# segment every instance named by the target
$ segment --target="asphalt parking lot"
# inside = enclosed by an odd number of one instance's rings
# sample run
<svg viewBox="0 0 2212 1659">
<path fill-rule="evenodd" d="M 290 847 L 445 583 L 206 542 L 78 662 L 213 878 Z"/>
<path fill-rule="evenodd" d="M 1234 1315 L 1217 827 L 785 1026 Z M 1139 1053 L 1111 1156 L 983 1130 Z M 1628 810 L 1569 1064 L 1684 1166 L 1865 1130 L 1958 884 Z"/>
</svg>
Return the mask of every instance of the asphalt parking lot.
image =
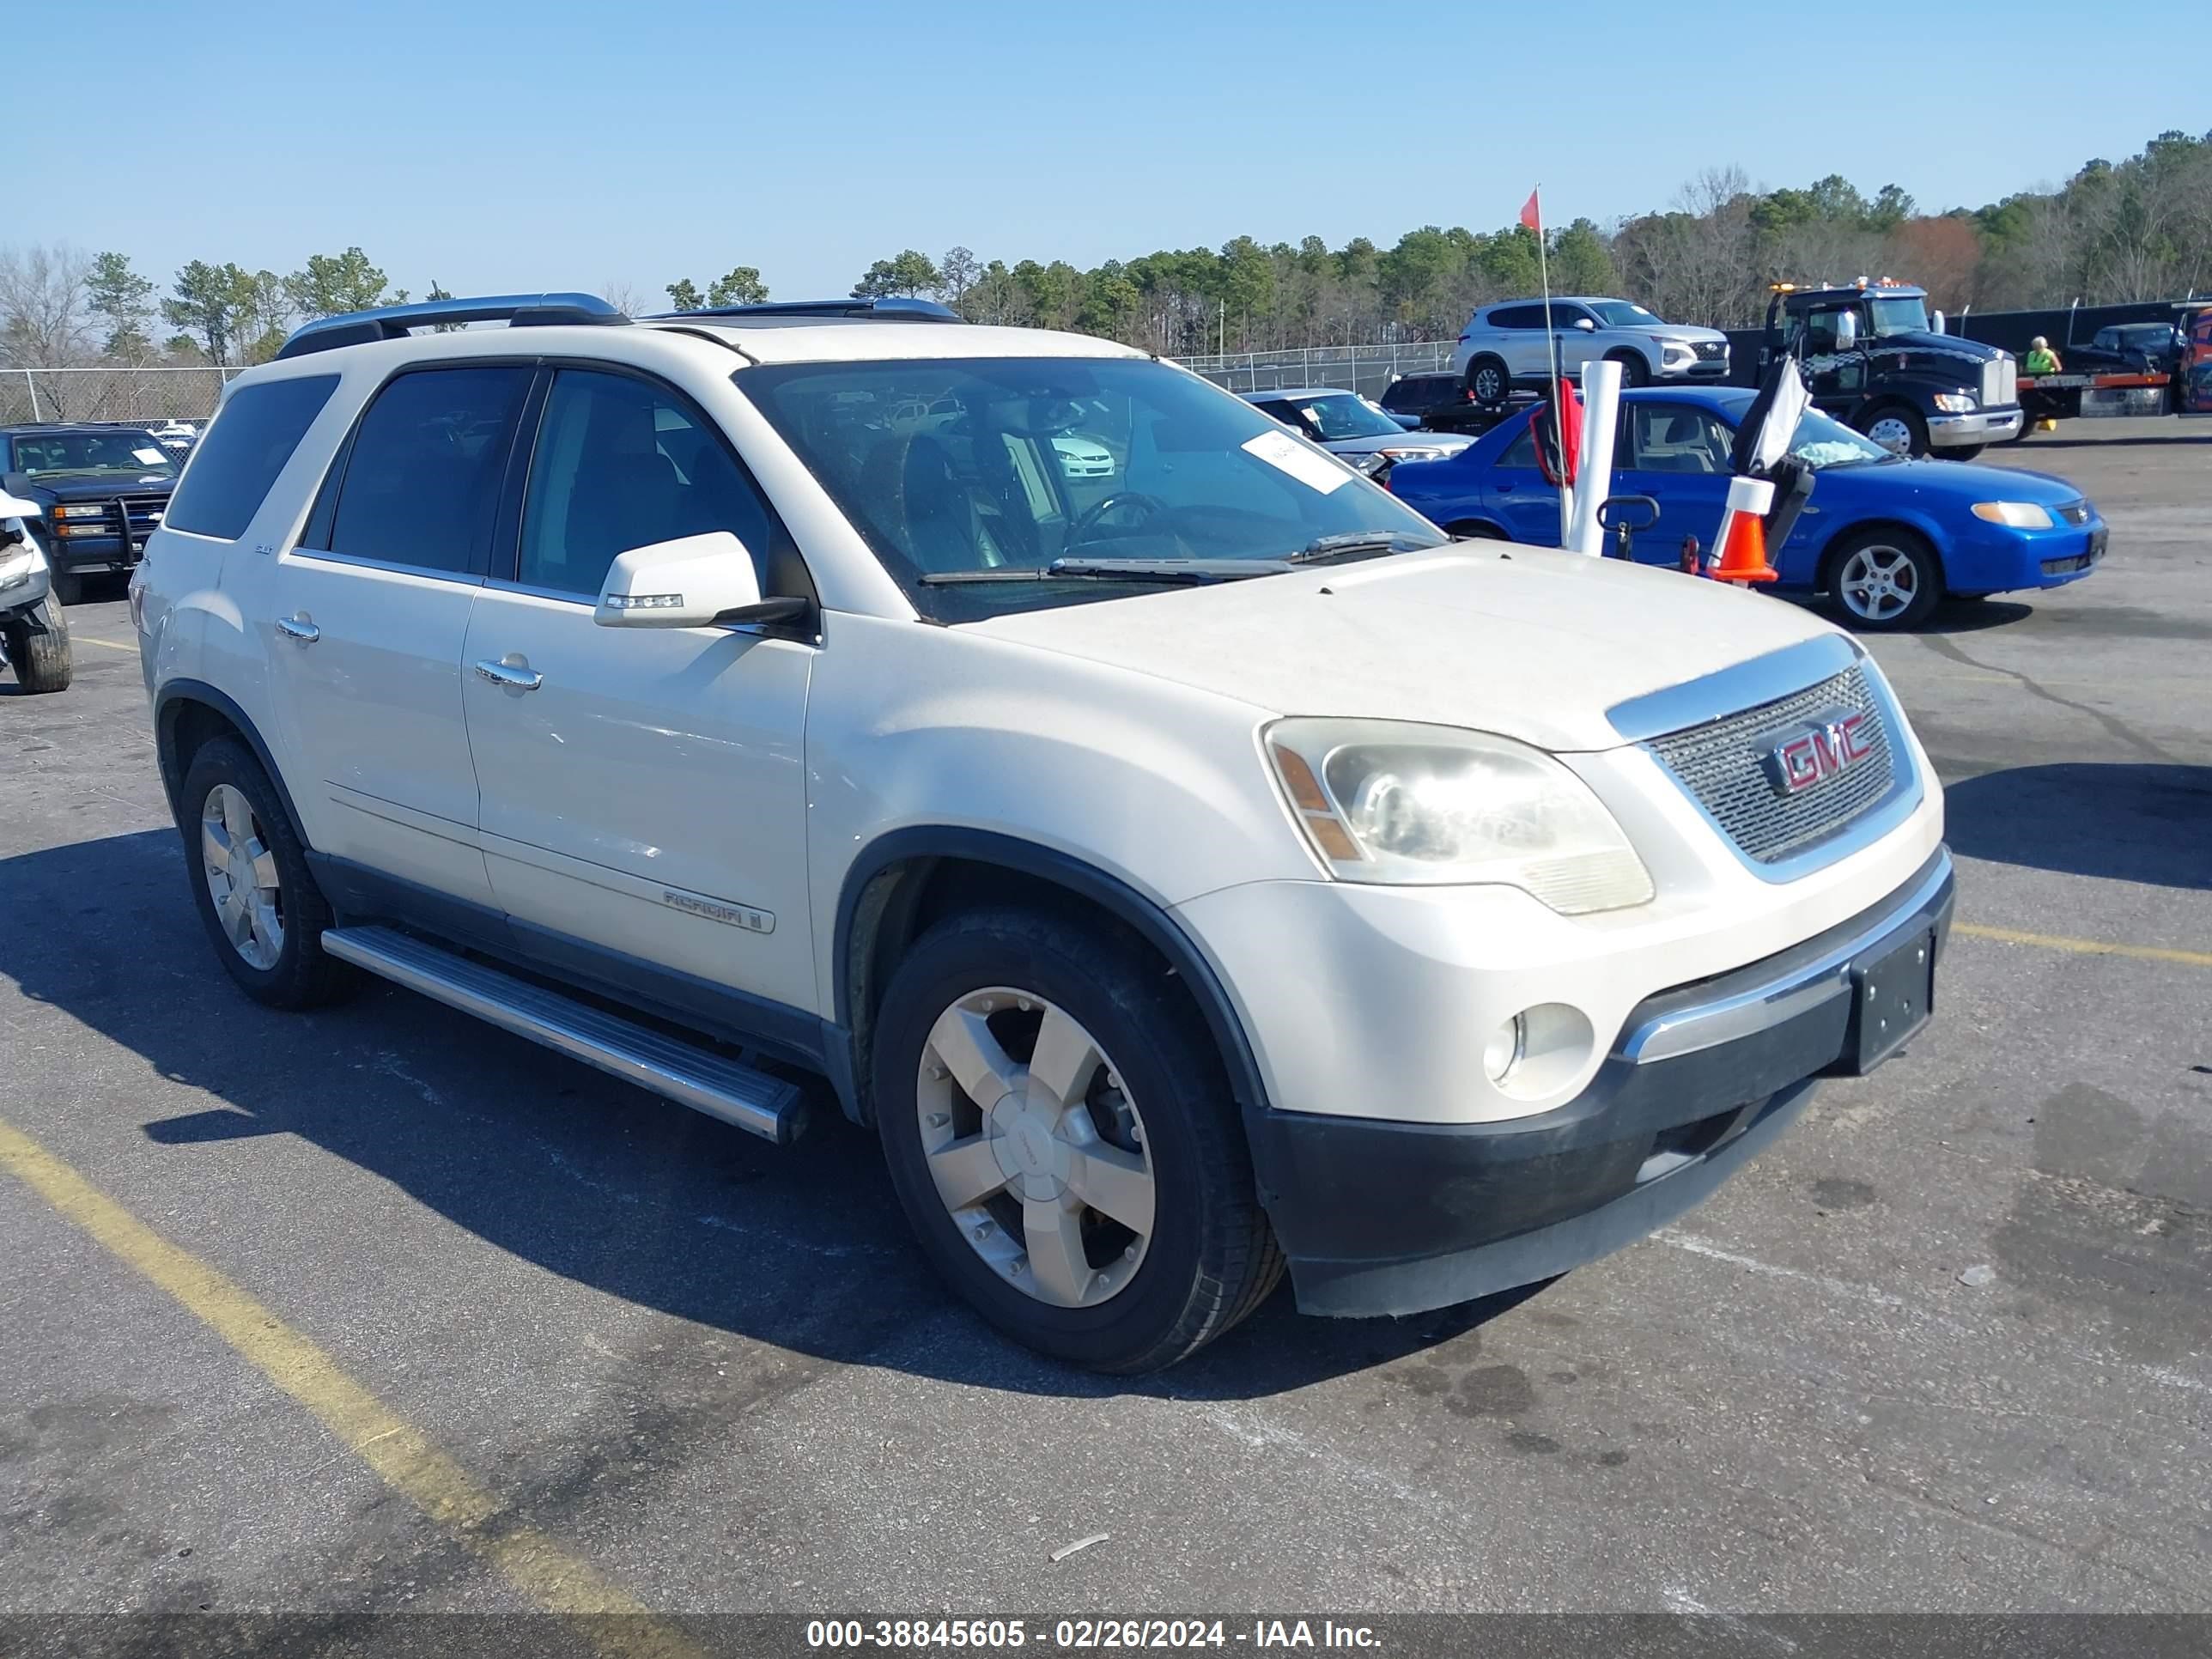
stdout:
<svg viewBox="0 0 2212 1659">
<path fill-rule="evenodd" d="M 2083 422 L 1989 458 L 2061 472 L 2087 489 L 2113 526 L 2106 567 L 2053 594 L 1946 607 L 1926 632 L 1875 643 L 1946 781 L 1962 896 L 1935 1027 L 1875 1077 L 1830 1085 L 1797 1130 L 1678 1227 L 1512 1304 L 1395 1324 L 1302 1321 L 1284 1296 L 1190 1364 L 1132 1387 L 1066 1373 L 1004 1346 L 939 1288 L 908 1246 L 872 1139 L 836 1122 L 784 1152 L 390 988 L 310 1018 L 269 1013 L 234 993 L 201 936 L 155 772 L 136 651 L 119 592 L 75 610 L 78 682 L 59 697 L 0 697 L 0 1613 L 644 1609 L 669 1613 L 2047 1610 L 2212 1612 L 2212 423 Z"/>
</svg>

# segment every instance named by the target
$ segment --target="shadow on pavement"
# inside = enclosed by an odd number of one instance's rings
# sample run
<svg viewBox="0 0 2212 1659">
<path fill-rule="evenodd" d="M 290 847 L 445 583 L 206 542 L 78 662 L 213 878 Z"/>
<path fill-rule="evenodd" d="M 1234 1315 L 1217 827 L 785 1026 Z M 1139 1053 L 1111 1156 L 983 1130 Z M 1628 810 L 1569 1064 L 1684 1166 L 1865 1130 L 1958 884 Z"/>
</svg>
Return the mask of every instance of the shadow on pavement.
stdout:
<svg viewBox="0 0 2212 1659">
<path fill-rule="evenodd" d="M 2182 888 L 2212 889 L 2212 767 L 2138 763 L 2059 763 L 1993 771 L 1950 785 L 1946 791 L 1946 834 L 1954 851 L 1965 856 L 2055 872 Z"/>
<path fill-rule="evenodd" d="M 1126 1383 L 1067 1370 L 1007 1344 L 954 1300 L 917 1256 L 871 1134 L 847 1124 L 826 1096 L 817 1103 L 813 1132 L 782 1151 L 422 999 L 372 981 L 349 1002 L 309 1014 L 283 1015 L 251 1003 L 229 983 L 199 928 L 178 836 L 166 829 L 64 845 L 0 860 L 0 884 L 19 916 L 46 916 L 66 925 L 0 929 L 0 975 L 142 1056 L 165 1079 L 216 1097 L 220 1105 L 146 1122 L 147 1137 L 182 1159 L 207 1144 L 291 1133 L 352 1162 L 489 1243 L 558 1275 L 633 1304 L 810 1356 L 1018 1392 L 1095 1397 L 1130 1391 L 1211 1401 L 1260 1397 L 1396 1359 L 1457 1336 L 1536 1292 L 1534 1289 L 1407 1322 L 1339 1322 L 1298 1317 L 1285 1287 L 1244 1325 L 1163 1377 Z"/>
</svg>

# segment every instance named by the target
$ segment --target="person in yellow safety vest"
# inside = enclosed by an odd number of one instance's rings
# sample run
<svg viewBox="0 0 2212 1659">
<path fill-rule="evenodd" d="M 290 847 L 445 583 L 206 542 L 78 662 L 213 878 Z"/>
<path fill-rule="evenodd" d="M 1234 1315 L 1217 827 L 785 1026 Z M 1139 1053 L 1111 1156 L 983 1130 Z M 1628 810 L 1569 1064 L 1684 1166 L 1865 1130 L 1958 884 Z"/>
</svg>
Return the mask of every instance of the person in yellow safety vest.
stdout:
<svg viewBox="0 0 2212 1659">
<path fill-rule="evenodd" d="M 2029 350 L 2021 363 L 2021 372 L 2033 378 L 2063 373 L 2063 365 L 2057 355 L 2051 349 L 2045 337 L 2037 336 L 2031 340 Z M 2037 428 L 2046 432 L 2057 430 L 2056 419 L 2046 416 L 2034 423 Z"/>
</svg>

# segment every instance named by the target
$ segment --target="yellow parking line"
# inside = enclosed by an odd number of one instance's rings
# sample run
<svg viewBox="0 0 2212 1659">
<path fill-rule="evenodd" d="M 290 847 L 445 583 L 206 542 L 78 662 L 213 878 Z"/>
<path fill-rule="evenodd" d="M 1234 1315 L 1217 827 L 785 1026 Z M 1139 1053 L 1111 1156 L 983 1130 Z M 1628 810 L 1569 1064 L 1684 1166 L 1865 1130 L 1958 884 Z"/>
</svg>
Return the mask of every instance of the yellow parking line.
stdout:
<svg viewBox="0 0 2212 1659">
<path fill-rule="evenodd" d="M 99 646 L 107 648 L 137 653 L 139 648 L 136 644 L 124 644 L 81 634 L 73 634 L 71 638 L 79 642 Z"/>
<path fill-rule="evenodd" d="M 444 1452 L 342 1370 L 332 1357 L 218 1271 L 155 1233 L 28 1136 L 0 1121 L 0 1169 L 15 1176 L 102 1246 L 165 1291 L 313 1414 L 385 1482 L 467 1548 L 495 1566 L 518 1590 L 548 1612 L 591 1620 L 585 1632 L 600 1650 L 617 1659 L 691 1659 L 699 1650 L 684 1637 L 545 1534 L 521 1523 Z"/>
<path fill-rule="evenodd" d="M 2200 967 L 2212 968 L 2212 952 L 2205 952 L 2048 935 L 1979 924 L 1955 922 L 1953 932 L 1966 936 L 2087 955 L 2106 955 Z"/>
</svg>

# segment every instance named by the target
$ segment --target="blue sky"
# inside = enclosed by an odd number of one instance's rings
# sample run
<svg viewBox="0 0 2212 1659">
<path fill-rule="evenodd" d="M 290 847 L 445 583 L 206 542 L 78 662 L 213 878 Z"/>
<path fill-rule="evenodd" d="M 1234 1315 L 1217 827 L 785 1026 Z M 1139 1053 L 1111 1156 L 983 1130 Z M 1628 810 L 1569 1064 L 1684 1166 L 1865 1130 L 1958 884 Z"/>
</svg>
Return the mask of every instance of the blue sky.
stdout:
<svg viewBox="0 0 2212 1659">
<path fill-rule="evenodd" d="M 180 4 L 21 7 L 5 25 L 7 57 L 56 96 L 14 128 L 0 240 L 121 249 L 161 283 L 192 257 L 284 270 L 355 242 L 417 296 L 434 277 L 455 292 L 629 285 L 655 299 L 666 282 L 754 264 L 782 298 L 842 292 L 873 258 L 963 243 L 984 258 L 1097 260 L 1231 237 L 1390 240 L 1420 223 L 1500 226 L 1541 179 L 1548 220 L 1608 219 L 1665 202 L 1698 169 L 1734 163 L 1771 186 L 1840 171 L 1869 192 L 1893 179 L 1929 209 L 1982 202 L 2067 174 L 2093 154 L 2118 159 L 2161 129 L 2212 130 L 2212 74 L 2070 78 L 2070 62 L 2165 63 L 2159 43 L 2201 35 L 2203 0 L 2112 0 L 2085 15 L 2051 0 L 1933 7 L 1748 3 L 1505 5 L 1485 0 L 1221 6 L 1180 3 L 694 7 L 679 23 L 628 24 L 642 9 L 568 3 Z M 1560 88 L 1547 109 L 1522 96 L 1503 123 L 1479 112 L 1545 79 Z M 2079 54 L 2062 43 L 2094 32 L 2106 47 Z M 118 101 L 125 85 L 143 90 L 143 113 Z"/>
</svg>

